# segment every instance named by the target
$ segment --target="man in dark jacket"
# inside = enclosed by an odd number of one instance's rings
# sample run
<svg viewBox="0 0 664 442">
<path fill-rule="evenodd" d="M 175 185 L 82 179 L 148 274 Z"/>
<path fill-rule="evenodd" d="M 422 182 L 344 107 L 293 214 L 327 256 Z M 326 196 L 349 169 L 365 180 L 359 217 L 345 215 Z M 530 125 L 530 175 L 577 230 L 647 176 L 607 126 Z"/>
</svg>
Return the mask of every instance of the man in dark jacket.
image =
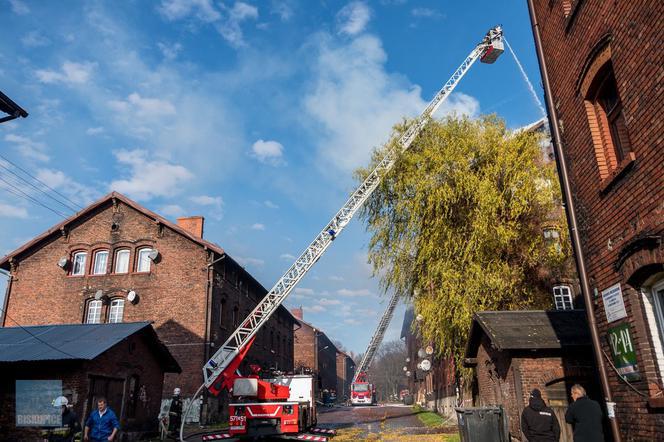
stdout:
<svg viewBox="0 0 664 442">
<path fill-rule="evenodd" d="M 523 433 L 530 442 L 558 442 L 560 437 L 560 429 L 559 424 L 552 410 L 548 407 L 542 399 L 540 389 L 534 389 L 531 393 L 528 406 L 524 410 L 521 417 L 521 428 Z"/>
<path fill-rule="evenodd" d="M 571 396 L 574 401 L 568 408 L 565 417 L 566 422 L 572 425 L 573 428 L 574 442 L 604 442 L 603 428 L 602 424 L 603 416 L 600 406 L 597 402 L 588 398 L 585 389 L 576 383 L 571 389 Z"/>
</svg>

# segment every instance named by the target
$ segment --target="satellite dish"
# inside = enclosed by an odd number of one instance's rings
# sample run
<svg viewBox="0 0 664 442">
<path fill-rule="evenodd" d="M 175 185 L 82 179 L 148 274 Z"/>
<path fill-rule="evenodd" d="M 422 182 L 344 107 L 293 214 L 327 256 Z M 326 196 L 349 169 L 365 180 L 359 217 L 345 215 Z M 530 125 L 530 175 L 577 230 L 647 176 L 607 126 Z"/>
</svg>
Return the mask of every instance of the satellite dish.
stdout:
<svg viewBox="0 0 664 442">
<path fill-rule="evenodd" d="M 433 347 L 430 345 L 428 345 L 425 349 L 425 353 L 428 355 L 432 355 L 434 351 Z"/>
<path fill-rule="evenodd" d="M 427 359 L 425 359 L 419 364 L 421 369 L 424 371 L 429 371 L 431 368 L 431 362 Z"/>
<path fill-rule="evenodd" d="M 420 361 L 417 365 L 417 369 L 422 370 L 422 364 Z"/>
<path fill-rule="evenodd" d="M 408 356 L 406 359 L 407 364 L 409 361 L 410 363 L 410 359 Z"/>
<path fill-rule="evenodd" d="M 69 261 L 67 257 L 61 257 L 58 261 L 57 265 L 61 268 L 63 268 L 63 269 L 67 267 Z"/>
<path fill-rule="evenodd" d="M 426 356 L 426 353 L 424 349 L 420 348 L 418 351 L 418 357 L 423 358 Z"/>
<path fill-rule="evenodd" d="M 153 249 L 148 255 L 149 259 L 150 259 L 153 261 L 155 261 L 159 256 L 159 252 L 157 249 Z"/>
<path fill-rule="evenodd" d="M 102 290 L 100 289 L 98 290 L 97 290 L 94 296 L 95 300 L 99 300 L 103 298 L 104 296 L 104 294 Z"/>
<path fill-rule="evenodd" d="M 419 313 L 416 317 L 416 321 L 419 322 L 423 321 L 424 317 L 420 314 Z"/>
<path fill-rule="evenodd" d="M 409 370 L 408 369 L 407 366 L 404 366 L 403 368 L 403 372 L 404 370 L 405 372 Z"/>
<path fill-rule="evenodd" d="M 411 372 L 410 371 L 406 371 L 406 376 L 409 377 L 411 376 Z"/>
<path fill-rule="evenodd" d="M 130 290 L 127 295 L 127 299 L 130 303 L 134 304 L 138 303 L 138 296 L 134 290 Z"/>
</svg>

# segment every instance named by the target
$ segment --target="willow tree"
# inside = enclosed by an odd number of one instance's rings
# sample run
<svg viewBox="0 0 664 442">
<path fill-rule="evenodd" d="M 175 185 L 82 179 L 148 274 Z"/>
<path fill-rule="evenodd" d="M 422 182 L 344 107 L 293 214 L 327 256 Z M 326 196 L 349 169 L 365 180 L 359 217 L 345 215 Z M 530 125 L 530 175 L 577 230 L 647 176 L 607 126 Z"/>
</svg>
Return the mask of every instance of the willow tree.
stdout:
<svg viewBox="0 0 664 442">
<path fill-rule="evenodd" d="M 361 213 L 372 236 L 369 245 L 369 259 L 385 290 L 390 289 L 412 298 L 417 313 L 423 315 L 419 332 L 445 356 L 461 357 L 474 311 L 502 310 L 544 307 L 551 304 L 551 296 L 542 290 L 542 276 L 563 265 L 568 251 L 564 237 L 557 243 L 548 243 L 543 234 L 543 229 L 555 229 L 562 235 L 566 230 L 560 204 L 560 191 L 553 164 L 544 160 L 540 135 L 524 131 L 514 132 L 506 129 L 504 122 L 495 117 L 476 119 L 451 117 L 441 121 L 431 121 L 407 152 L 400 155 L 398 161 L 366 203 Z M 393 143 L 374 150 L 371 167 L 355 172 L 361 181 L 389 149 L 396 149 Z M 396 136 L 406 128 L 405 123 L 395 128 Z"/>
</svg>

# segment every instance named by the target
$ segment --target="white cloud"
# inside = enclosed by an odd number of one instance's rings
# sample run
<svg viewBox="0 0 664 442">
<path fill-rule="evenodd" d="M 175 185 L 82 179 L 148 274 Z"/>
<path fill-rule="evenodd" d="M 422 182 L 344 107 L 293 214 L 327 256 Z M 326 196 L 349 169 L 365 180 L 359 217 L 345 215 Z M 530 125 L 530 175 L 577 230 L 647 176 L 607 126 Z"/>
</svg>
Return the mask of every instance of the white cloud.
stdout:
<svg viewBox="0 0 664 442">
<path fill-rule="evenodd" d="M 297 258 L 293 255 L 292 254 L 284 253 L 279 256 L 280 259 L 285 260 L 291 261 L 296 259 Z M 295 290 L 297 290 L 296 288 Z"/>
<path fill-rule="evenodd" d="M 325 306 L 333 305 L 337 305 L 341 304 L 341 301 L 337 299 L 333 299 L 323 298 L 318 301 L 318 304 Z"/>
<path fill-rule="evenodd" d="M 438 11 L 434 9 L 422 7 L 417 7 L 410 10 L 412 17 L 423 18 L 442 18 L 443 14 Z"/>
<path fill-rule="evenodd" d="M 260 223 L 255 223 L 249 227 L 253 230 L 265 231 L 265 225 Z"/>
<path fill-rule="evenodd" d="M 236 257 L 235 260 L 243 266 L 247 266 L 262 267 L 264 264 L 264 260 L 256 258 L 248 257 Z"/>
<path fill-rule="evenodd" d="M 192 15 L 201 20 L 207 22 L 212 22 L 217 20 L 222 16 L 214 6 L 212 0 L 163 0 L 159 8 L 159 12 L 166 18 L 171 21 L 181 19 L 186 17 Z"/>
<path fill-rule="evenodd" d="M 83 184 L 75 180 L 60 170 L 54 169 L 41 168 L 37 170 L 36 178 L 48 186 L 58 190 L 65 195 L 71 200 L 82 206 L 88 205 L 100 196 L 100 192 L 92 186 Z M 69 202 L 66 203 L 71 206 Z"/>
<path fill-rule="evenodd" d="M 252 146 L 252 156 L 261 162 L 269 165 L 276 166 L 284 164 L 283 157 L 283 145 L 277 141 L 258 139 Z"/>
<path fill-rule="evenodd" d="M 158 42 L 157 45 L 166 60 L 174 60 L 184 47 L 179 43 L 169 44 L 161 42 Z"/>
<path fill-rule="evenodd" d="M 250 19 L 254 20 L 258 18 L 258 8 L 243 2 L 236 2 L 231 9 L 227 9 L 227 16 L 217 24 L 217 30 L 222 37 L 233 47 L 238 48 L 246 46 L 246 44 L 241 26 L 242 22 Z"/>
<path fill-rule="evenodd" d="M 160 159 L 153 160 L 149 158 L 149 153 L 144 150 L 137 149 L 133 150 L 119 150 L 113 152 L 118 162 L 124 166 L 128 166 L 131 172 L 129 178 L 114 180 L 110 185 L 111 190 L 116 190 L 137 199 L 148 200 L 154 197 L 170 197 L 180 192 L 183 184 L 192 179 L 193 175 L 184 166 L 172 164 Z"/>
<path fill-rule="evenodd" d="M 318 161 L 326 166 L 325 172 L 330 164 L 347 174 L 355 169 L 368 163 L 372 148 L 388 141 L 393 126 L 404 118 L 418 116 L 428 103 L 421 96 L 421 88 L 411 83 L 401 75 L 388 72 L 385 67 L 387 56 L 379 39 L 370 34 L 362 34 L 343 44 L 328 35 L 320 34 L 317 39 L 318 49 L 313 78 L 303 99 L 304 109 L 315 123 L 312 129 L 316 132 L 318 141 L 318 156 L 326 161 Z M 475 116 L 479 110 L 479 104 L 475 98 L 459 93 L 453 93 L 435 114 L 439 116 L 452 111 Z M 331 163 L 328 158 L 336 158 Z"/>
<path fill-rule="evenodd" d="M 360 33 L 365 29 L 371 17 L 371 12 L 368 6 L 363 2 L 353 1 L 342 8 L 337 15 L 337 20 L 339 29 L 339 33 L 352 36 Z"/>
<path fill-rule="evenodd" d="M 30 13 L 30 10 L 28 6 L 23 1 L 19 0 L 9 0 L 12 10 L 12 12 L 18 15 L 24 15 Z"/>
<path fill-rule="evenodd" d="M 25 219 L 29 217 L 26 208 L 18 206 L 11 205 L 6 203 L 0 202 L 0 217 Z"/>
<path fill-rule="evenodd" d="M 134 92 L 127 97 L 127 100 L 109 100 L 109 107 L 119 112 L 128 112 L 130 111 L 140 118 L 154 119 L 166 116 L 175 115 L 176 111 L 175 107 L 170 101 L 158 98 L 147 98 L 141 97 L 139 93 Z"/>
<path fill-rule="evenodd" d="M 334 281 L 344 281 L 345 279 L 341 276 L 336 275 L 332 275 L 328 277 L 329 280 Z"/>
<path fill-rule="evenodd" d="M 269 200 L 265 200 L 264 203 L 264 204 L 267 208 L 274 209 L 278 209 L 279 207 L 278 205 Z"/>
<path fill-rule="evenodd" d="M 186 213 L 184 209 L 180 206 L 176 204 L 169 204 L 171 205 L 166 205 L 161 207 L 158 211 L 160 213 L 164 215 L 174 217 L 178 217 L 182 216 Z"/>
<path fill-rule="evenodd" d="M 326 311 L 326 308 L 322 306 L 317 304 L 318 305 L 308 306 L 304 306 L 303 309 L 305 312 L 314 313 L 320 313 Z"/>
<path fill-rule="evenodd" d="M 280 16 L 281 21 L 285 22 L 290 20 L 294 14 L 293 6 L 287 1 L 279 0 L 281 1 L 275 1 L 273 0 L 272 3 L 271 13 Z"/>
<path fill-rule="evenodd" d="M 44 152 L 46 149 L 45 143 L 34 141 L 30 138 L 10 133 L 4 137 L 5 141 L 9 142 L 14 144 L 16 149 L 19 153 L 21 155 L 27 159 L 43 162 L 48 162 L 51 158 Z"/>
<path fill-rule="evenodd" d="M 39 81 L 46 84 L 59 83 L 72 84 L 82 84 L 87 83 L 96 67 L 98 63 L 88 62 L 80 62 L 65 61 L 62 65 L 60 71 L 50 70 L 37 70 L 35 73 Z"/>
<path fill-rule="evenodd" d="M 104 127 L 91 127 L 86 130 L 86 134 L 89 135 L 96 135 L 100 134 L 104 132 Z"/>
<path fill-rule="evenodd" d="M 22 44 L 27 47 L 41 47 L 49 45 L 52 42 L 38 31 L 31 31 L 23 36 L 21 39 Z"/>
<path fill-rule="evenodd" d="M 193 196 L 189 198 L 190 201 L 198 205 L 203 206 L 210 207 L 210 215 L 213 219 L 218 220 L 223 219 L 223 201 L 222 197 L 218 196 L 199 195 L 197 196 Z"/>
<path fill-rule="evenodd" d="M 309 288 L 305 288 L 297 287 L 293 290 L 293 293 L 301 295 L 311 296 L 314 295 L 314 290 Z"/>
<path fill-rule="evenodd" d="M 356 297 L 369 296 L 373 295 L 371 291 L 367 289 L 357 289 L 357 290 L 342 288 L 344 289 L 341 289 L 337 290 L 337 294 L 341 296 Z"/>
<path fill-rule="evenodd" d="M 350 325 L 361 325 L 362 323 L 362 322 L 356 319 L 352 318 L 349 318 L 344 320 L 344 323 Z"/>
</svg>

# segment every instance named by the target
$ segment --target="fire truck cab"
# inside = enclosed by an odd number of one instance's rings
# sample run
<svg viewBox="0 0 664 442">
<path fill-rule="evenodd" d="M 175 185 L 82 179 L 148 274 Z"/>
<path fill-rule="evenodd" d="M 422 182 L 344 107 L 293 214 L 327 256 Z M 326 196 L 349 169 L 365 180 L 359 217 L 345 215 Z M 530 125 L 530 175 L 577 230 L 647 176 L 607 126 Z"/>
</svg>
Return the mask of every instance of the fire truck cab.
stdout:
<svg viewBox="0 0 664 442">
<path fill-rule="evenodd" d="M 374 405 L 377 403 L 376 398 L 375 385 L 371 383 L 364 381 L 359 381 L 351 384 L 351 405 Z"/>
<path fill-rule="evenodd" d="M 240 377 L 234 380 L 232 393 L 233 402 L 229 404 L 230 424 L 229 433 L 234 437 L 257 438 L 255 437 L 294 434 L 305 432 L 316 424 L 316 405 L 314 399 L 314 383 L 312 375 L 282 375 L 269 379 L 260 379 L 256 377 Z"/>
</svg>

